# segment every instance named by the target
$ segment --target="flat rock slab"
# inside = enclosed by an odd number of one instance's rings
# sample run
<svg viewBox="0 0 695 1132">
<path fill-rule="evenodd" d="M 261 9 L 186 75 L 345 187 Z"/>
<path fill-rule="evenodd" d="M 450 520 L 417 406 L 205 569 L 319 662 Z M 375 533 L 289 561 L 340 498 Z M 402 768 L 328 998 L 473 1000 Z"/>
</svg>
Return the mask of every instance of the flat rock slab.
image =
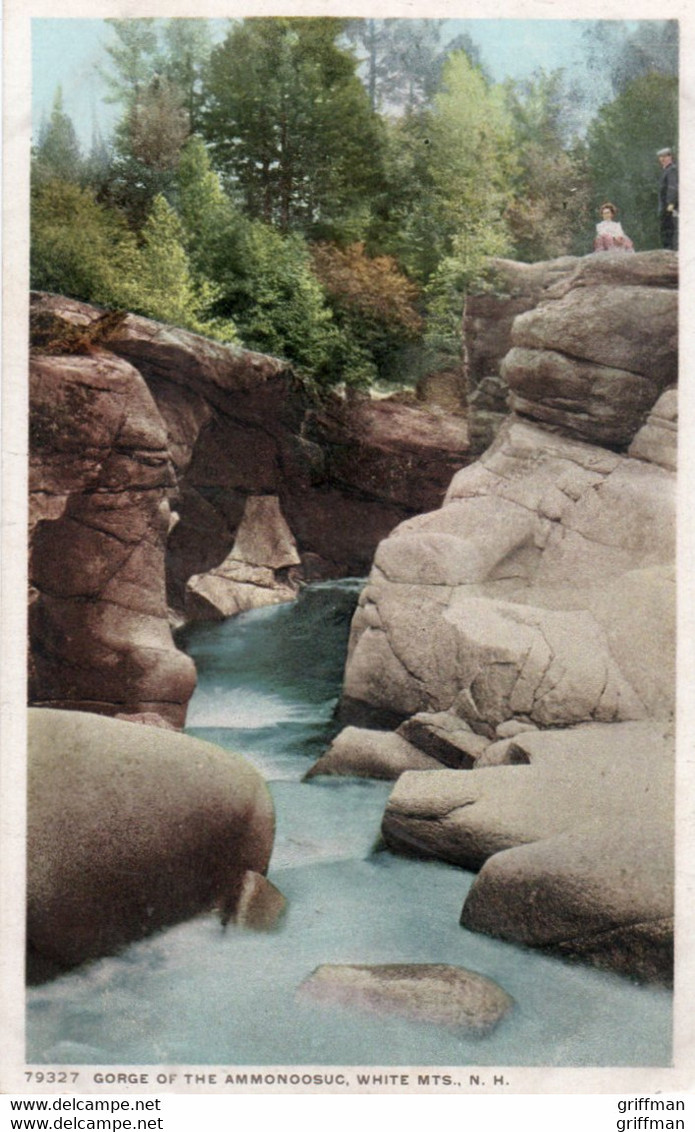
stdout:
<svg viewBox="0 0 695 1132">
<path fill-rule="evenodd" d="M 305 775 L 306 780 L 321 775 L 356 776 L 395 781 L 404 771 L 420 771 L 438 769 L 442 764 L 423 752 L 400 736 L 388 731 L 380 731 L 350 726 L 346 728 L 336 737 L 328 750 Z"/>
<path fill-rule="evenodd" d="M 383 1016 L 396 1015 L 407 1019 L 483 1035 L 492 1030 L 513 1006 L 513 999 L 497 984 L 489 978 L 462 968 L 441 964 L 389 964 L 385 965 L 321 965 L 300 986 L 298 994 L 332 1006 L 342 1006 Z"/>
</svg>

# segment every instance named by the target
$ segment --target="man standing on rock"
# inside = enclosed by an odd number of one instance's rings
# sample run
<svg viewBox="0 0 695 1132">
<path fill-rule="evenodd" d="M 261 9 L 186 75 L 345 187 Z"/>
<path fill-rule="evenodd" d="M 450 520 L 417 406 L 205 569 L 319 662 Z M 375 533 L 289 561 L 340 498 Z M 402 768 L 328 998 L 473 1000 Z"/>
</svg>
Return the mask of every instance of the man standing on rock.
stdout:
<svg viewBox="0 0 695 1132">
<path fill-rule="evenodd" d="M 678 250 L 678 172 L 671 148 L 663 148 L 656 153 L 662 170 L 659 186 L 659 215 L 662 246 L 667 249 Z"/>
</svg>

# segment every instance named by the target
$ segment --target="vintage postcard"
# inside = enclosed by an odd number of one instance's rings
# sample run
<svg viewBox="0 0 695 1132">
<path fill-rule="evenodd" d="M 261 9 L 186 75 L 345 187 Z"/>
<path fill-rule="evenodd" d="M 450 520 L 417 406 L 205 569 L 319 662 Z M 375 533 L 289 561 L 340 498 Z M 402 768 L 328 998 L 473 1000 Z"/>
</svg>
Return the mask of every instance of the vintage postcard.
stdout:
<svg viewBox="0 0 695 1132">
<path fill-rule="evenodd" d="M 485 4 L 203 3 L 32 3 L 4 5 L 2 872 L 3 1093 L 78 1094 L 422 1093 L 465 1096 L 564 1093 L 662 1097 L 659 1110 L 626 1108 L 624 1128 L 681 1127 L 671 1100 L 693 1091 L 693 579 L 690 198 L 693 20 L 684 3 L 502 3 L 493 17 Z"/>
</svg>

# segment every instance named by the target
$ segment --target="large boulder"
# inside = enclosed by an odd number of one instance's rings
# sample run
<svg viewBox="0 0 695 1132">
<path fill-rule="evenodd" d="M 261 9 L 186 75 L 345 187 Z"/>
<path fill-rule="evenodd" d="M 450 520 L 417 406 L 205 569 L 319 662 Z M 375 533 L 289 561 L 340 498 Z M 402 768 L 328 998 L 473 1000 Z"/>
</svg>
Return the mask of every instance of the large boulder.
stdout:
<svg viewBox="0 0 695 1132">
<path fill-rule="evenodd" d="M 27 937 L 30 978 L 38 979 L 114 951 L 141 936 L 219 905 L 226 920 L 233 917 L 241 895 L 249 890 L 248 872 L 263 874 L 269 862 L 274 836 L 274 812 L 268 790 L 258 773 L 239 756 L 198 740 L 168 731 L 79 712 L 29 710 L 28 784 Z"/>
<path fill-rule="evenodd" d="M 500 376 L 501 362 L 510 349 L 513 323 L 517 316 L 534 308 L 557 286 L 572 275 L 582 260 L 570 256 L 529 264 L 498 258 L 489 261 L 483 282 L 477 291 L 471 290 L 466 299 L 462 323 L 468 390 L 468 411 L 472 453 L 478 455 L 491 444 L 508 412 L 509 386 Z"/>
<path fill-rule="evenodd" d="M 460 922 L 466 927 L 530 946 L 540 947 L 638 977 L 668 983 L 672 977 L 673 949 L 674 790 L 673 736 L 662 724 L 646 723 L 590 724 L 562 730 L 519 732 L 510 740 L 528 765 L 485 766 L 486 751 L 473 771 L 446 770 L 401 776 L 391 794 L 382 823 L 383 839 L 393 851 L 441 860 L 480 872 L 466 898 Z"/>
<path fill-rule="evenodd" d="M 277 496 L 249 496 L 232 550 L 223 563 L 206 573 L 189 578 L 186 590 L 186 611 L 193 620 L 219 620 L 247 610 L 292 600 L 296 597 L 297 585 L 292 583 L 290 571 L 301 563 L 294 538 L 282 514 Z"/>
<path fill-rule="evenodd" d="M 460 921 L 465 927 L 528 946 L 538 947 L 645 980 L 670 985 L 673 979 L 674 945 L 674 840 L 672 824 L 649 816 L 644 819 L 641 809 L 631 814 L 627 807 L 615 825 L 608 823 L 601 829 L 580 829 L 495 854 L 484 864 L 465 901 Z"/>
<path fill-rule="evenodd" d="M 165 426 L 142 376 L 129 363 L 97 349 L 90 354 L 61 356 L 35 354 L 31 360 L 30 581 L 32 586 L 30 698 L 33 703 L 100 711 L 104 714 L 154 712 L 180 727 L 183 723 L 187 704 L 196 682 L 193 662 L 175 648 L 169 626 L 164 580 L 165 547 L 171 519 L 169 500 L 173 479 Z"/>
<path fill-rule="evenodd" d="M 512 740 L 526 756 L 527 764 L 456 770 L 444 769 L 423 773 L 401 775 L 389 798 L 382 825 L 383 838 L 391 849 L 443 860 L 476 871 L 495 853 L 580 828 L 591 828 L 597 833 L 630 815 L 630 824 L 638 828 L 641 822 L 661 820 L 666 828 L 673 830 L 673 767 L 672 736 L 659 724 L 647 722 L 618 724 L 587 724 L 572 728 L 522 733 Z"/>
<path fill-rule="evenodd" d="M 340 713 L 345 723 L 363 721 L 370 711 L 373 722 L 390 727 L 416 713 L 453 711 L 478 732 L 493 737 L 496 727 L 512 718 L 544 726 L 631 719 L 673 711 L 675 639 L 675 478 L 665 468 L 550 433 L 538 426 L 511 418 L 493 447 L 477 463 L 455 475 L 442 510 L 404 522 L 380 545 L 352 627 Z"/>
<path fill-rule="evenodd" d="M 677 381 L 678 351 L 678 292 L 671 287 L 637 285 L 629 278 L 604 281 L 602 276 L 578 281 L 559 298 L 548 300 L 515 320 L 512 333 L 513 348 L 502 363 L 501 374 L 512 390 L 510 408 L 548 423 L 561 426 L 565 433 L 610 446 L 626 447 L 663 390 Z"/>
<path fill-rule="evenodd" d="M 471 446 L 476 455 L 491 443 L 510 408 L 580 438 L 624 449 L 661 391 L 676 379 L 678 255 L 669 251 L 651 251 L 629 256 L 594 254 L 578 258 L 567 257 L 531 265 L 491 259 L 483 288 L 467 299 L 463 325 L 468 374 Z"/>
</svg>

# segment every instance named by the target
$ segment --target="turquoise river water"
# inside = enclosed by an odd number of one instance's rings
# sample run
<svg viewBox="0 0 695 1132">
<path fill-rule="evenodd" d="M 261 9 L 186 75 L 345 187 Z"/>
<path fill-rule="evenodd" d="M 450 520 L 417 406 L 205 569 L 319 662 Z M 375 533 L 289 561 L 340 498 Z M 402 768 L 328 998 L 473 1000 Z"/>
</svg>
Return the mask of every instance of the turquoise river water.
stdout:
<svg viewBox="0 0 695 1132">
<path fill-rule="evenodd" d="M 223 930 L 215 914 L 199 916 L 28 992 L 27 1061 L 40 1064 L 165 1065 L 634 1066 L 669 1065 L 671 1054 L 671 994 L 666 991 L 469 932 L 458 925 L 461 908 L 474 875 L 443 864 L 399 858 L 380 847 L 378 829 L 391 784 L 357 779 L 300 779 L 337 730 L 332 716 L 340 689 L 349 624 L 361 582 L 350 580 L 307 586 L 297 602 L 245 614 L 223 623 L 192 626 L 178 640 L 196 661 L 200 680 L 189 710 L 189 733 L 245 754 L 269 781 L 277 812 L 277 838 L 269 875 L 290 902 L 281 929 L 263 935 L 230 926 Z M 366 1016 L 296 1000 L 296 988 L 320 963 L 432 962 L 456 964 L 482 973 L 500 983 L 515 999 L 515 1008 L 489 1036 L 473 1038 L 421 1024 Z"/>
</svg>

